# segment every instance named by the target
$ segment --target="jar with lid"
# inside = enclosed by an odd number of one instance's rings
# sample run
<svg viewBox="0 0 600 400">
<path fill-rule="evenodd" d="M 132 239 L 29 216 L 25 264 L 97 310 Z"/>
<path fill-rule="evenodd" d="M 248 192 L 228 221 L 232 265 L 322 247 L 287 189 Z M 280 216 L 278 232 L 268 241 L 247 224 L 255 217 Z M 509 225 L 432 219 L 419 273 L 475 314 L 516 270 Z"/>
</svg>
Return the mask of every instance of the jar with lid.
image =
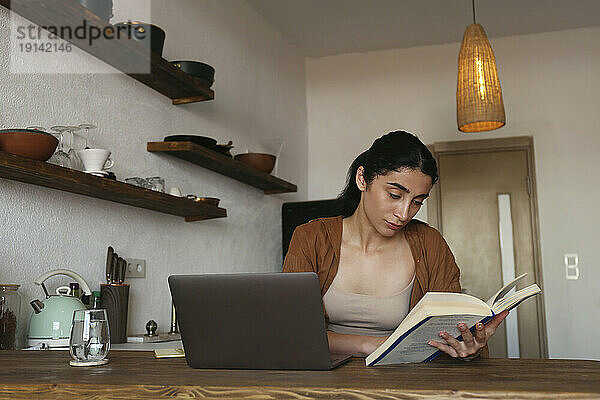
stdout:
<svg viewBox="0 0 600 400">
<path fill-rule="evenodd" d="M 12 284 L 4 284 L 0 283 L 0 350 L 16 350 L 17 322 L 20 314 L 21 300 L 20 294 L 17 292 L 20 285 Z"/>
</svg>

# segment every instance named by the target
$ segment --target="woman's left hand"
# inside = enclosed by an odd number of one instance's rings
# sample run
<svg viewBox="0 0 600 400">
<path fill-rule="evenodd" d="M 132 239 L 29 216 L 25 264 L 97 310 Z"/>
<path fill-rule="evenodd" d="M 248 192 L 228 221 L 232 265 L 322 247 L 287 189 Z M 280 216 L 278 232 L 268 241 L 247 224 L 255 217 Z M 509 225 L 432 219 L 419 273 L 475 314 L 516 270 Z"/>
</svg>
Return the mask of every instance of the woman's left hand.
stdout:
<svg viewBox="0 0 600 400">
<path fill-rule="evenodd" d="M 438 349 L 454 358 L 458 358 L 465 361 L 469 361 L 477 357 L 482 349 L 487 343 L 489 339 L 495 332 L 500 323 L 507 317 L 509 311 L 505 311 L 493 317 L 485 326 L 480 323 L 476 324 L 475 335 L 471 333 L 466 324 L 462 323 L 457 326 L 462 335 L 463 341 L 459 341 L 444 331 L 438 335 L 445 340 L 447 344 L 436 341 L 429 341 L 428 344 Z"/>
</svg>

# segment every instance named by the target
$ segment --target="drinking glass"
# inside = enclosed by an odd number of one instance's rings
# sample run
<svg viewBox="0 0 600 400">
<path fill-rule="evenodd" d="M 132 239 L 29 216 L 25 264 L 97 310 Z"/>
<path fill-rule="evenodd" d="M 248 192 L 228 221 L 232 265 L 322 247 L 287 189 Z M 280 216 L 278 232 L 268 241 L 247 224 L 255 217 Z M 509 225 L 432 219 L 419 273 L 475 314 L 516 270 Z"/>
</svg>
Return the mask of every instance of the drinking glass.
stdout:
<svg viewBox="0 0 600 400">
<path fill-rule="evenodd" d="M 107 316 L 105 309 L 84 309 L 74 311 L 70 337 L 70 352 L 72 359 L 69 365 L 76 366 L 93 366 L 106 364 L 108 361 L 106 358 L 110 348 L 110 341 L 109 328 Z"/>
<path fill-rule="evenodd" d="M 156 177 L 150 177 L 146 178 L 146 181 L 149 189 L 160 192 L 164 193 L 165 189 L 165 180 L 158 176 Z"/>
<path fill-rule="evenodd" d="M 150 187 L 148 183 L 147 184 L 147 180 L 139 177 L 131 177 L 125 179 L 125 183 L 136 186 L 148 189 L 150 189 Z"/>
<path fill-rule="evenodd" d="M 29 126 L 25 129 L 35 130 L 43 132 L 46 132 L 46 128 L 41 126 Z"/>
<path fill-rule="evenodd" d="M 53 131 L 52 134 L 57 137 L 59 141 L 57 149 L 48 162 L 53 164 L 68 168 L 71 168 L 72 165 L 71 160 L 68 155 L 64 150 L 64 137 L 63 133 L 67 131 L 69 128 L 65 126 L 55 126 L 50 128 Z"/>
<path fill-rule="evenodd" d="M 88 149 L 89 148 L 88 144 L 89 138 L 89 130 L 91 129 L 95 129 L 98 127 L 97 126 L 93 124 L 83 123 L 78 125 L 79 128 L 84 129 L 85 132 L 84 133 L 85 144 L 84 149 Z"/>
<path fill-rule="evenodd" d="M 77 154 L 77 150 L 81 150 L 85 147 L 79 146 L 76 142 L 76 138 L 80 137 L 75 133 L 82 129 L 78 126 L 67 126 L 66 134 L 66 138 L 68 138 L 67 144 L 69 148 L 67 154 L 71 162 L 71 168 L 78 170 L 83 170 L 83 163 Z M 87 140 L 86 143 L 87 146 Z"/>
</svg>

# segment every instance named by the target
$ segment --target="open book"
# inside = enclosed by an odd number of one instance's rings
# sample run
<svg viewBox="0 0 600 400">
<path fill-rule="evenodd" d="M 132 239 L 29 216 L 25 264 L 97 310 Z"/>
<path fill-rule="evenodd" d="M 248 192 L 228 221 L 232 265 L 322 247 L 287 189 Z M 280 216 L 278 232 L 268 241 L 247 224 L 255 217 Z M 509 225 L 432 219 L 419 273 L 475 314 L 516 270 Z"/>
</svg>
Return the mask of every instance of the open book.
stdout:
<svg viewBox="0 0 600 400">
<path fill-rule="evenodd" d="M 464 323 L 473 330 L 476 323 L 480 322 L 486 323 L 495 315 L 505 310 L 510 310 L 516 307 L 524 300 L 542 292 L 536 283 L 512 293 L 508 294 L 526 274 L 522 274 L 503 287 L 486 302 L 468 294 L 440 292 L 429 292 L 418 302 L 387 340 L 366 358 L 366 366 L 372 366 L 416 362 L 429 361 L 438 356 L 441 352 L 428 344 L 429 340 L 445 341 L 439 337 L 439 331 L 445 331 L 458 339 L 462 335 L 457 327 L 458 323 Z"/>
</svg>

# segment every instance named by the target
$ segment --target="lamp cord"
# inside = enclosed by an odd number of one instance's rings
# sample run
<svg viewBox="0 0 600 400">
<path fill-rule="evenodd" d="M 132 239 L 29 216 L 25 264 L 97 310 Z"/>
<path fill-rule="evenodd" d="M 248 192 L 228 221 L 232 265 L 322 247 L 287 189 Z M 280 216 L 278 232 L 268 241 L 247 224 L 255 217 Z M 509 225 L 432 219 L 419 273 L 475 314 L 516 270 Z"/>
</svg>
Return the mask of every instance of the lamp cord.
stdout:
<svg viewBox="0 0 600 400">
<path fill-rule="evenodd" d="M 473 24 L 476 24 L 475 7 L 475 0 L 472 0 L 473 16 Z"/>
</svg>

